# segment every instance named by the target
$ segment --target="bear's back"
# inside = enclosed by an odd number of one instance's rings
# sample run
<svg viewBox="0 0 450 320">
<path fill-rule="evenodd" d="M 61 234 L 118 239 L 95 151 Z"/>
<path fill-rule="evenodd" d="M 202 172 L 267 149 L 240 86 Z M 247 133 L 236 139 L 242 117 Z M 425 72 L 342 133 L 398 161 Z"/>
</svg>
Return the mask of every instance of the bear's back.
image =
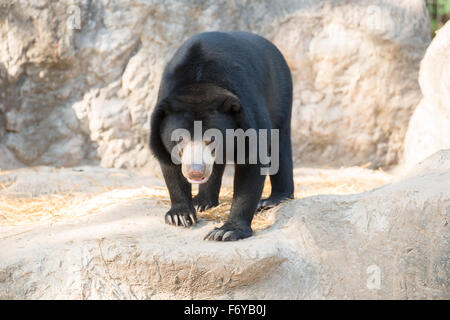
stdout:
<svg viewBox="0 0 450 320">
<path fill-rule="evenodd" d="M 203 32 L 192 37 L 183 43 L 166 66 L 161 84 L 158 100 L 164 99 L 178 88 L 196 83 L 210 83 L 226 89 L 238 96 L 243 102 L 256 108 L 262 108 L 269 113 L 275 128 L 278 123 L 285 123 L 285 117 L 290 118 L 290 110 L 292 102 L 292 82 L 289 69 L 281 53 L 271 42 L 256 34 L 245 32 Z M 262 115 L 261 110 L 253 110 L 255 114 Z"/>
</svg>

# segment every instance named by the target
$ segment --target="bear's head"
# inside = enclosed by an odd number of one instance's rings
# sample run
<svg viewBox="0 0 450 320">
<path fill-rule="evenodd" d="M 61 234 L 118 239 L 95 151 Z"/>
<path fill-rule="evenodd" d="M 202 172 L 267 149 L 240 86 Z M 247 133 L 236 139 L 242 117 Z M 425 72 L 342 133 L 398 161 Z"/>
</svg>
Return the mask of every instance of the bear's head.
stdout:
<svg viewBox="0 0 450 320">
<path fill-rule="evenodd" d="M 226 163 L 226 130 L 244 127 L 244 116 L 240 106 L 240 101 L 234 94 L 227 90 L 219 87 L 207 84 L 196 84 L 179 89 L 166 98 L 161 100 L 155 108 L 152 115 L 151 126 L 150 146 L 154 154 L 163 165 L 181 165 L 182 174 L 191 183 L 198 184 L 205 183 L 210 177 L 214 163 Z"/>
</svg>

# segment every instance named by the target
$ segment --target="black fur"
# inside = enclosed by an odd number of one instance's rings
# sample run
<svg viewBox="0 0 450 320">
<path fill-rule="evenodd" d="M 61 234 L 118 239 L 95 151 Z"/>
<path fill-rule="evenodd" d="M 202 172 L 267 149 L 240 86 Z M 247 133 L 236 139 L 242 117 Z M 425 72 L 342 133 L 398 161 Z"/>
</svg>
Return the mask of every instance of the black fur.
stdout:
<svg viewBox="0 0 450 320">
<path fill-rule="evenodd" d="M 236 240 L 248 237 L 253 233 L 250 226 L 254 214 L 257 209 L 278 204 L 282 200 L 293 198 L 292 153 L 291 149 L 290 128 L 292 97 L 292 82 L 289 69 L 282 55 L 274 45 L 267 40 L 254 34 L 242 32 L 208 32 L 196 35 L 185 42 L 177 51 L 165 68 L 160 87 L 157 104 L 152 114 L 150 144 L 151 150 L 159 161 L 170 195 L 172 206 L 166 216 L 166 221 L 171 224 L 189 226 L 196 222 L 195 207 L 202 211 L 217 205 L 224 165 L 215 164 L 210 179 L 200 186 L 198 195 L 192 200 L 191 186 L 184 177 L 179 165 L 172 164 L 169 151 L 175 143 L 169 141 L 166 132 L 172 128 L 181 127 L 192 131 L 194 120 L 203 120 L 203 130 L 210 128 L 227 129 L 279 129 L 280 137 L 280 167 L 278 173 L 271 176 L 272 192 L 270 198 L 260 201 L 265 179 L 260 173 L 261 164 L 235 165 L 234 194 L 229 219 L 223 226 L 210 232 L 205 238 L 212 240 Z"/>
</svg>

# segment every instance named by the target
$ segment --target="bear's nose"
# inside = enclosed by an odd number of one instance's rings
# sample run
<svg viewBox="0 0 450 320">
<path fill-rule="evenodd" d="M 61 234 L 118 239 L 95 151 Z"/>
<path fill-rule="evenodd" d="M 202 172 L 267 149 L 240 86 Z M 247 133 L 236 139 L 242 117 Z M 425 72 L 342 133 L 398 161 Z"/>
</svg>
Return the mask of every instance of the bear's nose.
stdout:
<svg viewBox="0 0 450 320">
<path fill-rule="evenodd" d="M 190 177 L 196 179 L 194 178 L 200 179 L 204 177 L 205 167 L 205 165 L 201 164 L 192 164 L 188 166 L 190 167 L 189 168 L 188 172 Z"/>
</svg>

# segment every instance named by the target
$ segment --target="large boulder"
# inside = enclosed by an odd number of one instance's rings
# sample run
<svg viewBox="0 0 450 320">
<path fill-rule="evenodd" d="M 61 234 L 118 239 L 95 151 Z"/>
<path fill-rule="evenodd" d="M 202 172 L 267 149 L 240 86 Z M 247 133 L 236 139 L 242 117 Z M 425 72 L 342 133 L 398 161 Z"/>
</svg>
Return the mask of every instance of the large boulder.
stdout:
<svg viewBox="0 0 450 320">
<path fill-rule="evenodd" d="M 407 169 L 411 167 L 439 150 L 450 148 L 450 22 L 447 22 L 445 26 L 440 29 L 429 47 L 421 64 L 419 82 L 424 97 L 416 109 L 410 121 L 405 141 L 405 152 L 402 165 Z"/>
<path fill-rule="evenodd" d="M 5 145 L 1 143 L 3 137 L 6 133 L 6 129 L 5 112 L 6 108 L 5 99 L 7 94 L 8 86 L 8 75 L 5 67 L 0 62 L 0 170 L 6 170 L 14 168 L 20 167 L 21 164 L 16 159 L 14 155 Z"/>
<path fill-rule="evenodd" d="M 419 63 L 429 42 L 429 23 L 426 8 L 422 0 L 403 0 L 393 3 L 389 0 L 247 1 L 187 1 L 183 0 L 155 1 L 121 0 L 80 1 L 66 0 L 54 2 L 35 0 L 3 3 L 0 16 L 0 66 L 4 65 L 7 75 L 7 88 L 3 91 L 0 112 L 0 146 L 14 159 L 7 167 L 22 165 L 47 165 L 66 166 L 97 162 L 106 167 L 140 167 L 153 162 L 147 144 L 149 132 L 149 115 L 154 104 L 163 67 L 180 43 L 195 33 L 211 30 L 245 30 L 258 33 L 273 41 L 286 56 L 294 78 L 293 140 L 295 161 L 304 164 L 351 165 L 371 163 L 372 167 L 386 167 L 396 163 L 402 147 L 406 125 L 414 108 L 420 100 L 417 79 Z"/>
<path fill-rule="evenodd" d="M 217 223 L 203 220 L 190 230 L 165 225 L 162 218 L 168 207 L 155 197 L 120 200 L 120 192 L 108 203 L 103 195 L 82 204 L 80 208 L 96 204 L 98 209 L 96 214 L 48 225 L 2 228 L 0 234 L 0 299 L 51 299 L 60 298 L 83 299 L 160 299 L 164 298 L 279 299 L 449 299 L 450 260 L 449 241 L 450 191 L 450 150 L 435 155 L 398 181 L 364 193 L 349 195 L 323 195 L 290 201 L 268 214 L 272 223 L 268 228 L 257 231 L 253 237 L 235 242 L 212 242 L 201 239 Z M 98 178 L 101 170 L 76 171 L 77 183 L 93 174 Z M 20 171 L 13 179 L 20 184 Z M 108 181 L 119 171 L 102 180 Z M 71 181 L 67 174 L 63 180 Z"/>
</svg>

